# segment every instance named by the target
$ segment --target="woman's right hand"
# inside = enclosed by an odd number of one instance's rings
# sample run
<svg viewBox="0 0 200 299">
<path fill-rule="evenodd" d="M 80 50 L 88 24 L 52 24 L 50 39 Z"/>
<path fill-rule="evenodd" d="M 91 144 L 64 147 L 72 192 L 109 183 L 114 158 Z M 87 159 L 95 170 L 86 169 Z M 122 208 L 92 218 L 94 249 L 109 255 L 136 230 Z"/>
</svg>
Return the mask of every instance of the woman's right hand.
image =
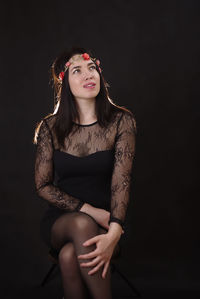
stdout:
<svg viewBox="0 0 200 299">
<path fill-rule="evenodd" d="M 92 207 L 94 208 L 93 212 L 93 216 L 97 223 L 103 227 L 108 230 L 109 228 L 109 224 L 108 224 L 110 217 L 110 212 L 107 211 L 103 209 Z"/>
<path fill-rule="evenodd" d="M 110 212 L 107 211 L 103 209 L 94 207 L 92 205 L 85 203 L 80 210 L 82 212 L 84 212 L 88 214 L 94 218 L 97 223 L 103 227 L 108 230 L 109 228 L 109 224 L 108 224 L 110 216 Z"/>
<path fill-rule="evenodd" d="M 103 209 L 94 207 L 91 205 L 87 203 L 83 203 L 85 204 L 81 207 L 80 211 L 85 213 L 89 215 L 94 218 L 97 223 L 107 230 L 109 230 L 109 224 L 108 224 L 110 217 L 110 212 L 107 211 Z M 122 233 L 124 233 L 124 230 L 122 230 Z"/>
</svg>

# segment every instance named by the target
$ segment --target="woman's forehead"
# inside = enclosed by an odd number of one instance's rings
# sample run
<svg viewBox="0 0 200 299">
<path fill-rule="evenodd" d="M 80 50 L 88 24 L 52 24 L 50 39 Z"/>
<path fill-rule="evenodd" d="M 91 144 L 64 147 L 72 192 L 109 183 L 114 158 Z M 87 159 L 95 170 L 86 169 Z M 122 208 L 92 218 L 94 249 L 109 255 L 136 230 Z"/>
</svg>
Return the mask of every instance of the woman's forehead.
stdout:
<svg viewBox="0 0 200 299">
<path fill-rule="evenodd" d="M 74 65 L 78 63 L 90 62 L 94 62 L 90 59 L 86 60 L 82 57 L 82 54 L 76 54 L 72 56 L 69 60 L 70 63 Z"/>
</svg>

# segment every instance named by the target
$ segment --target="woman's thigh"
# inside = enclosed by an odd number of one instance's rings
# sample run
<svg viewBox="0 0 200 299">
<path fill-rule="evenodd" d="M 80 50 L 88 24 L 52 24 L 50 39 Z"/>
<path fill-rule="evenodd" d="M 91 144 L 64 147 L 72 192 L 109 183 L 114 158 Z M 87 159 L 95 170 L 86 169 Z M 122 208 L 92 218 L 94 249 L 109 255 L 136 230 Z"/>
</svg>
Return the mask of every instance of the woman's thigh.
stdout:
<svg viewBox="0 0 200 299">
<path fill-rule="evenodd" d="M 81 240 L 84 234 L 85 240 L 86 240 L 96 235 L 101 234 L 106 234 L 107 230 L 98 224 L 93 217 L 83 212 L 73 212 L 69 213 L 66 213 L 60 216 L 55 222 L 52 227 L 51 232 L 51 242 L 52 248 L 56 249 L 58 253 L 62 247 L 69 242 L 74 243 L 74 238 L 78 238 Z M 112 258 L 116 258 L 119 254 L 120 250 L 119 242 L 118 241 L 113 252 Z"/>
<path fill-rule="evenodd" d="M 81 240 L 81 239 L 85 237 L 86 238 L 91 235 L 91 237 L 98 234 L 99 232 L 99 226 L 97 222 L 89 215 L 85 213 L 81 212 L 69 212 L 71 213 L 66 213 L 60 216 L 54 223 L 51 229 L 51 243 L 54 248 L 60 248 L 63 246 L 68 242 L 74 242 L 76 238 Z"/>
</svg>

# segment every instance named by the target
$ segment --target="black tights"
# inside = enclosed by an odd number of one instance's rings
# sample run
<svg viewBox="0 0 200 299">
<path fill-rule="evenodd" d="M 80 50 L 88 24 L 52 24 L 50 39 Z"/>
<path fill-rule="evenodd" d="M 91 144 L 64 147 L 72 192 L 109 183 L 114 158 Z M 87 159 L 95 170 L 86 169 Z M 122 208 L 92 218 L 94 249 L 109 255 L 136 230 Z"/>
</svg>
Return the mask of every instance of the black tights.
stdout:
<svg viewBox="0 0 200 299">
<path fill-rule="evenodd" d="M 108 232 L 100 226 L 98 224 L 92 217 L 82 212 L 73 212 L 71 213 L 67 213 L 59 217 L 55 222 L 52 228 L 51 235 L 51 244 L 59 253 L 59 263 L 61 271 L 64 294 L 64 299 L 86 299 L 90 298 L 97 299 L 112 299 L 111 290 L 111 280 L 110 265 L 109 267 L 105 279 L 102 278 L 102 274 L 103 266 L 95 273 L 89 276 L 88 273 L 93 267 L 81 267 L 79 263 L 82 262 L 86 262 L 92 260 L 79 260 L 76 256 L 91 252 L 96 248 L 95 244 L 85 247 L 81 244 L 85 241 L 97 235 Z M 117 252 L 118 246 L 116 246 L 113 255 Z"/>
</svg>

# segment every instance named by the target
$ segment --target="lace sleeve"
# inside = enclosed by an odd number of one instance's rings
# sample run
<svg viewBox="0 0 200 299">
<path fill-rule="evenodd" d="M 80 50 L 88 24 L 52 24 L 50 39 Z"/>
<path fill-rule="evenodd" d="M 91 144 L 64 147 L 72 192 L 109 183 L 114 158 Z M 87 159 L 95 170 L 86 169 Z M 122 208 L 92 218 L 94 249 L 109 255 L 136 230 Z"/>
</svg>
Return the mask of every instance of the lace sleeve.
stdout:
<svg viewBox="0 0 200 299">
<path fill-rule="evenodd" d="M 135 138 L 136 128 L 135 121 L 132 115 L 127 113 L 123 113 L 118 123 L 118 132 L 116 137 L 115 150 L 115 159 L 112 177 L 111 186 L 111 211 L 109 223 L 111 222 L 115 222 L 119 223 L 123 228 L 128 204 L 129 200 L 129 195 L 131 180 L 131 175 L 133 160 L 135 152 Z"/>
<path fill-rule="evenodd" d="M 71 196 L 62 191 L 57 187 L 53 183 L 54 170 L 53 167 L 53 142 L 51 133 L 48 125 L 45 119 L 44 119 L 40 127 L 37 139 L 37 143 L 35 159 L 35 185 L 38 196 L 48 201 L 55 206 L 61 209 L 68 211 L 77 211 L 81 208 L 84 203 L 78 199 Z"/>
</svg>

